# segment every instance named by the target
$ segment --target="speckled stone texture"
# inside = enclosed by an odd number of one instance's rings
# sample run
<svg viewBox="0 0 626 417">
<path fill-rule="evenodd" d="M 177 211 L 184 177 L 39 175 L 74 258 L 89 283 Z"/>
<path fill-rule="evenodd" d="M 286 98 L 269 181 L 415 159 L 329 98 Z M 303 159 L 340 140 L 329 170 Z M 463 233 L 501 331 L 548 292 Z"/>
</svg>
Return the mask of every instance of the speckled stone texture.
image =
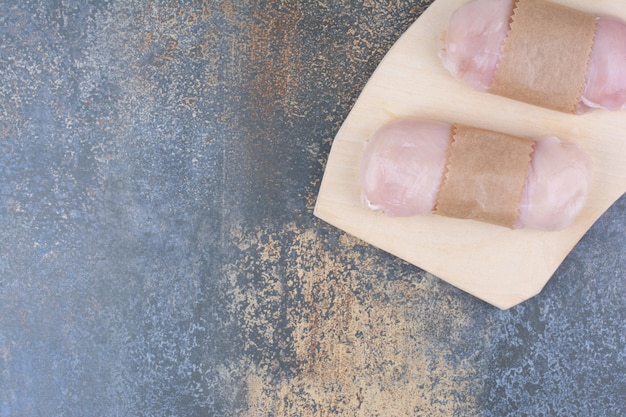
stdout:
<svg viewBox="0 0 626 417">
<path fill-rule="evenodd" d="M 580 242 L 539 296 L 503 312 L 312 217 L 312 209 L 332 139 L 373 70 L 393 43 L 428 5 L 427 1 L 356 0 L 348 2 L 296 1 L 0 1 L 0 416 L 583 416 L 626 416 L 626 198 L 622 197 Z"/>
</svg>

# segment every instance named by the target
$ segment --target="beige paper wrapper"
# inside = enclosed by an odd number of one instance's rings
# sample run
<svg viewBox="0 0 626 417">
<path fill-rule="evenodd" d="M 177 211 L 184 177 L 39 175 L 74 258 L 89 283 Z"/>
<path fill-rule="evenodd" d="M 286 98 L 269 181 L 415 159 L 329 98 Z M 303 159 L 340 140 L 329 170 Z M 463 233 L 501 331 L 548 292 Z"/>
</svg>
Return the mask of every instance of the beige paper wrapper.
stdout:
<svg viewBox="0 0 626 417">
<path fill-rule="evenodd" d="M 527 177 L 527 172 L 533 150 L 533 141 L 500 133 L 466 126 L 454 125 L 451 142 L 448 151 L 447 165 L 440 188 L 434 213 L 446 216 L 465 219 L 473 219 L 513 228 L 519 215 L 519 208 L 522 194 Z"/>
<path fill-rule="evenodd" d="M 488 91 L 495 94 L 547 108 L 569 113 L 575 113 L 584 87 L 596 26 L 596 16 L 560 5 L 540 0 L 518 0 L 515 5 L 512 17 L 511 27 L 504 42 L 502 57 Z"/>
</svg>

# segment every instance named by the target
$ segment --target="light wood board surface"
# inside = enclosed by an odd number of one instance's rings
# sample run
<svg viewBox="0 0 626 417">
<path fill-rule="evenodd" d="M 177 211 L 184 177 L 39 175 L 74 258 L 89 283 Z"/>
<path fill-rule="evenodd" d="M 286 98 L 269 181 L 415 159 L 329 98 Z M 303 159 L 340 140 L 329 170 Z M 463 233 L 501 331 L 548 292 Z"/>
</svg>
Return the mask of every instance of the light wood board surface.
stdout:
<svg viewBox="0 0 626 417">
<path fill-rule="evenodd" d="M 490 94 L 477 92 L 454 78 L 442 67 L 439 56 L 443 44 L 441 40 L 451 13 L 467 0 L 436 0 L 400 38 L 385 57 L 367 84 L 334 140 L 315 207 L 315 215 L 340 229 L 415 265 L 501 309 L 507 309 L 539 293 L 566 256 L 590 227 L 626 190 L 626 111 L 613 112 L 597 110 L 581 116 L 566 114 L 544 109 Z M 556 136 L 563 140 L 578 144 L 592 157 L 594 166 L 593 180 L 586 206 L 571 227 L 559 232 L 545 232 L 533 230 L 513 230 L 469 220 L 452 219 L 434 215 L 394 218 L 368 210 L 361 204 L 358 172 L 364 144 L 375 130 L 387 123 L 400 117 L 419 117 L 469 125 L 524 137 Z M 626 20 L 626 11 L 621 0 L 559 0 L 562 4 L 599 14 L 610 14 Z"/>
</svg>

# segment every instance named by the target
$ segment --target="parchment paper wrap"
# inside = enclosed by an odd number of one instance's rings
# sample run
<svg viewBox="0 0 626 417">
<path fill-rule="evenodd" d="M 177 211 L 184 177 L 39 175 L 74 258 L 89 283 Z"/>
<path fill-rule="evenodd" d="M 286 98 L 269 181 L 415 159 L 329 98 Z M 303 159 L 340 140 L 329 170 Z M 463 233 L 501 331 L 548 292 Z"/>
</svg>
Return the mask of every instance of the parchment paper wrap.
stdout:
<svg viewBox="0 0 626 417">
<path fill-rule="evenodd" d="M 448 151 L 448 158 L 446 168 L 438 194 L 435 213 L 445 216 L 466 219 L 473 219 L 513 228 L 519 215 L 519 208 L 522 194 L 527 177 L 527 172 L 533 150 L 533 141 L 496 132 L 460 125 L 453 125 L 452 138 Z"/>
<path fill-rule="evenodd" d="M 596 26 L 596 17 L 578 10 L 541 0 L 519 0 L 515 3 L 510 29 L 504 42 L 502 56 L 488 92 L 551 109 L 569 113 L 575 113 L 584 87 Z"/>
</svg>

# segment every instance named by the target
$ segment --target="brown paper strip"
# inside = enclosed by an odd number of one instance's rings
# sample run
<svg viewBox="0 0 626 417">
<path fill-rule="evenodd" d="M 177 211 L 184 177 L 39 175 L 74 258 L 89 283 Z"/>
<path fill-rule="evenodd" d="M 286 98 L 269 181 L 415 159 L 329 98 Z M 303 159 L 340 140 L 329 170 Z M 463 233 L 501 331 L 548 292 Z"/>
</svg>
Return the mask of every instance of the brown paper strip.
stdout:
<svg viewBox="0 0 626 417">
<path fill-rule="evenodd" d="M 513 228 L 519 215 L 519 207 L 533 148 L 533 141 L 504 134 L 466 126 L 454 125 L 451 143 L 448 150 L 447 170 L 440 186 L 435 213 L 450 217 L 478 220 Z"/>
<path fill-rule="evenodd" d="M 513 13 L 511 27 L 504 43 L 502 57 L 488 92 L 547 108 L 569 113 L 575 113 L 584 87 L 596 26 L 596 16 L 560 5 L 540 0 L 517 0 Z"/>
</svg>

